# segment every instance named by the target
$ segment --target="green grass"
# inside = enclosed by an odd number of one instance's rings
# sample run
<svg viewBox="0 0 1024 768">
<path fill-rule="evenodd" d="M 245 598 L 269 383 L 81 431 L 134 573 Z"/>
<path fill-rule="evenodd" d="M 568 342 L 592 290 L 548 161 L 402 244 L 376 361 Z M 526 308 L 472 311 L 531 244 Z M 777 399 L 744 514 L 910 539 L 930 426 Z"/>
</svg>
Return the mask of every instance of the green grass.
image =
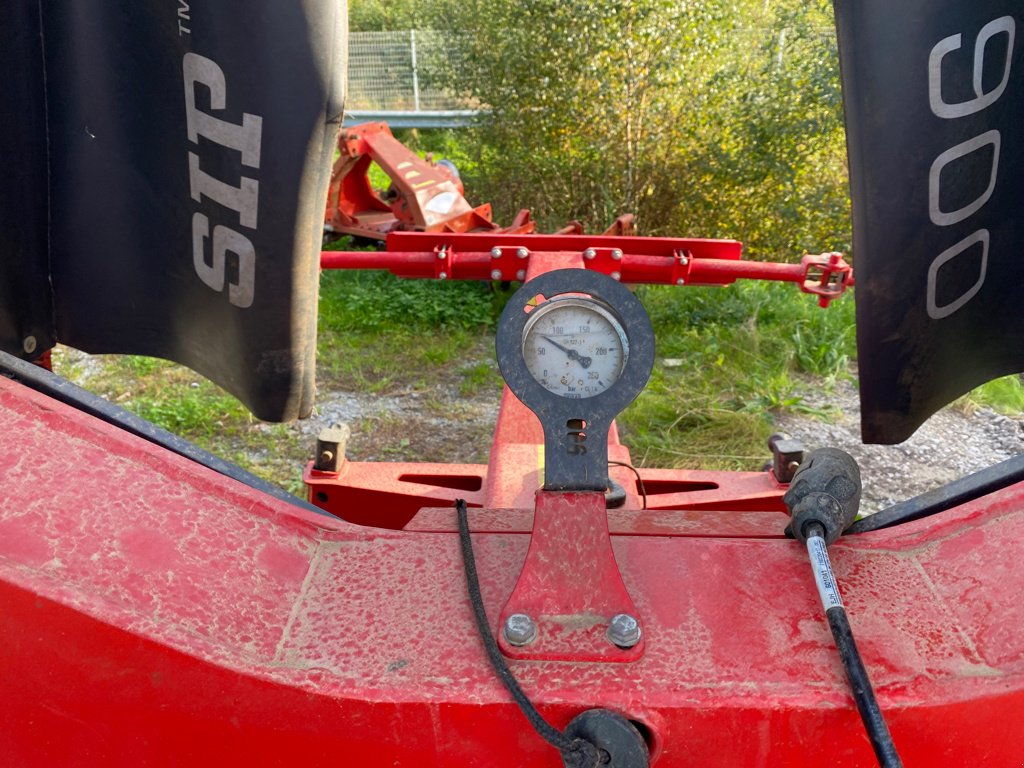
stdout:
<svg viewBox="0 0 1024 768">
<path fill-rule="evenodd" d="M 739 283 L 725 288 L 638 287 L 637 294 L 650 314 L 656 335 L 656 364 L 647 388 L 619 419 L 621 435 L 638 465 L 716 469 L 758 469 L 767 457 L 766 441 L 772 432 L 772 414 L 783 411 L 818 413 L 804 405 L 800 392 L 810 374 L 820 387 L 849 374 L 849 363 L 855 357 L 854 304 L 850 296 L 823 310 L 791 285 Z M 497 318 L 510 293 L 487 283 L 402 280 L 381 272 L 336 271 L 322 275 L 317 372 L 321 385 L 383 395 L 424 391 L 423 408 L 432 413 L 446 413 L 451 406 L 437 399 L 438 386 L 465 398 L 500 389 L 501 380 L 493 360 L 493 335 Z M 301 495 L 300 474 L 311 448 L 297 426 L 261 424 L 234 398 L 190 370 L 156 358 L 104 356 L 86 372 L 59 353 L 55 361 L 57 370 L 149 420 Z M 1024 412 L 1024 384 L 1018 375 L 989 382 L 957 401 L 964 411 L 986 406 L 1011 415 Z M 397 459 L 406 447 L 398 436 L 381 453 Z"/>
<path fill-rule="evenodd" d="M 650 466 L 757 469 L 765 461 L 773 411 L 805 411 L 796 374 L 807 373 L 826 380 L 845 375 L 854 352 L 853 303 L 848 297 L 823 310 L 792 286 L 742 282 L 726 288 L 641 287 L 636 291 L 651 316 L 657 343 L 655 368 L 647 389 L 620 419 L 621 434 L 638 464 Z M 488 283 L 401 280 L 383 272 L 332 271 L 322 274 L 319 325 L 318 376 L 321 386 L 387 395 L 423 391 L 425 409 L 446 409 L 435 397 L 438 386 L 465 398 L 500 389 L 502 383 L 493 361 L 493 335 L 497 318 L 511 292 Z M 161 426 L 300 494 L 300 474 L 310 447 L 296 426 L 260 424 L 234 398 L 190 370 L 154 358 L 108 357 L 88 376 L 58 358 L 58 370 L 73 379 L 85 377 L 84 385 Z M 990 386 L 979 402 L 1024 408 L 1024 393 L 1018 380 Z M 400 456 L 404 447 L 398 439 L 386 452 L 389 457 Z"/>
<path fill-rule="evenodd" d="M 1004 414 L 1013 415 L 1018 415 L 1024 412 L 1024 383 L 1020 375 L 1012 375 L 993 380 L 982 385 L 956 401 L 956 406 L 966 411 L 972 411 L 982 407 L 987 407 Z"/>
<path fill-rule="evenodd" d="M 689 288 L 647 287 L 637 290 L 655 326 L 657 360 L 649 387 L 621 417 L 623 441 L 630 445 L 634 458 L 643 465 L 723 469 L 758 469 L 767 456 L 766 442 L 772 431 L 772 414 L 782 410 L 805 411 L 795 373 L 805 373 L 826 379 L 847 375 L 849 360 L 854 356 L 853 303 L 848 297 L 823 311 L 810 296 L 802 295 L 794 286 L 762 283 L 740 283 L 724 288 Z"/>
</svg>

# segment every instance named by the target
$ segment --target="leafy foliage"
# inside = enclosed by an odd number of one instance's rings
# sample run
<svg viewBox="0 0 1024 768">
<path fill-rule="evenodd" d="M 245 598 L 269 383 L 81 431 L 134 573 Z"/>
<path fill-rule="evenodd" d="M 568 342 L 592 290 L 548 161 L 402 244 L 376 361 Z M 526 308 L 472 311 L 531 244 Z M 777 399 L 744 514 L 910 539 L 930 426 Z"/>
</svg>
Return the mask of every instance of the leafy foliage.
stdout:
<svg viewBox="0 0 1024 768">
<path fill-rule="evenodd" d="M 490 115 L 462 139 L 477 166 L 462 175 L 482 199 L 493 201 L 500 218 L 509 218 L 518 207 L 529 206 L 547 228 L 576 218 L 591 228 L 602 228 L 621 212 L 634 211 L 644 234 L 692 234 L 743 238 L 753 256 L 799 255 L 802 250 L 843 249 L 849 245 L 844 143 L 837 66 L 828 0 L 777 2 L 710 0 L 572 0 L 523 4 L 506 0 L 434 0 L 424 6 L 435 24 L 459 31 L 467 63 L 449 75 L 469 100 L 487 107 Z"/>
</svg>

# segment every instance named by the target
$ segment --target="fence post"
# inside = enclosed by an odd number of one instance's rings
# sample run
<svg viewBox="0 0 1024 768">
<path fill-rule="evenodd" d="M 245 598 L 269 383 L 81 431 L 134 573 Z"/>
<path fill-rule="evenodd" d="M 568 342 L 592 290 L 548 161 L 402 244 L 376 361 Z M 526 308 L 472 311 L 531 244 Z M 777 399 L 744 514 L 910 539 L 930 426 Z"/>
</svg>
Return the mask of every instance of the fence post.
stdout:
<svg viewBox="0 0 1024 768">
<path fill-rule="evenodd" d="M 417 62 L 416 43 L 415 30 L 410 30 L 410 39 L 411 57 L 414 98 L 414 112 L 420 112 L 420 99 Z"/>
</svg>

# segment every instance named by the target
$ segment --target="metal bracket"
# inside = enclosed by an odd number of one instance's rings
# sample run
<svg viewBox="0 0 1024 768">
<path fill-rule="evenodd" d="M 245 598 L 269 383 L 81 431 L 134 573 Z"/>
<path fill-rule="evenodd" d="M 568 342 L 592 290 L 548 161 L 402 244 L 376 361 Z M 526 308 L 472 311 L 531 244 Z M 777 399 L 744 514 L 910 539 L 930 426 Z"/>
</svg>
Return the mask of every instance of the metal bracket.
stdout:
<svg viewBox="0 0 1024 768">
<path fill-rule="evenodd" d="M 591 662 L 632 662 L 643 656 L 645 645 L 642 622 L 624 584 L 611 547 L 604 494 L 599 492 L 558 492 L 538 491 L 530 547 L 516 585 L 500 615 L 499 645 L 506 656 L 521 659 Z M 632 637 L 621 639 L 623 618 L 631 625 Z M 521 624 L 533 623 L 536 632 L 523 632 Z M 519 631 L 519 637 L 505 631 L 506 627 Z M 617 646 L 615 640 L 632 644 L 627 647 Z M 510 635 L 521 644 L 509 642 Z M 635 628 L 629 620 L 636 619 Z"/>
<path fill-rule="evenodd" d="M 520 245 L 494 246 L 490 252 L 492 269 L 489 275 L 492 280 L 514 281 L 526 281 L 529 264 L 530 251 L 527 247 Z"/>
<path fill-rule="evenodd" d="M 689 277 L 691 256 L 688 251 L 679 250 L 674 252 L 673 257 L 673 265 L 671 279 L 671 284 L 681 286 L 687 284 Z"/>
<path fill-rule="evenodd" d="M 768 446 L 772 453 L 772 472 L 778 482 L 786 484 L 791 482 L 796 472 L 804 461 L 806 449 L 801 441 L 780 433 L 774 435 L 769 439 Z"/>
<path fill-rule="evenodd" d="M 800 285 L 801 291 L 818 296 L 818 302 L 821 307 L 827 307 L 830 301 L 840 296 L 848 286 L 853 284 L 852 268 L 842 257 L 840 253 L 803 256 L 801 262 L 804 272 L 803 280 Z"/>
<path fill-rule="evenodd" d="M 436 254 L 435 267 L 435 278 L 441 280 L 449 279 L 453 277 L 453 249 L 447 245 L 441 245 L 434 248 L 434 253 Z"/>
</svg>

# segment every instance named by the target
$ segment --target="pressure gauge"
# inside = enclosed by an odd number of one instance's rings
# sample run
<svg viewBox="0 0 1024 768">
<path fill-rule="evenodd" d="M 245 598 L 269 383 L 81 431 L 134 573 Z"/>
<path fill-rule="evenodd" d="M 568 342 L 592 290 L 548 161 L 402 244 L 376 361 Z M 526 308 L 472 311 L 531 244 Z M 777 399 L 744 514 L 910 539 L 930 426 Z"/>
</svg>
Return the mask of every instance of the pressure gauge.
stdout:
<svg viewBox="0 0 1024 768">
<path fill-rule="evenodd" d="M 639 300 L 619 282 L 599 273 L 583 269 L 567 269 L 548 272 L 524 284 L 507 304 L 499 322 L 496 343 L 499 366 L 509 388 L 540 420 L 545 436 L 545 490 L 607 490 L 607 435 L 613 419 L 643 390 L 653 366 L 654 342 L 650 322 Z"/>
<path fill-rule="evenodd" d="M 542 387 L 559 396 L 572 399 L 590 398 L 599 395 L 617 382 L 630 355 L 628 340 L 620 321 L 608 305 L 590 297 L 560 297 L 544 303 L 532 310 L 523 332 L 522 352 L 527 370 Z"/>
</svg>

